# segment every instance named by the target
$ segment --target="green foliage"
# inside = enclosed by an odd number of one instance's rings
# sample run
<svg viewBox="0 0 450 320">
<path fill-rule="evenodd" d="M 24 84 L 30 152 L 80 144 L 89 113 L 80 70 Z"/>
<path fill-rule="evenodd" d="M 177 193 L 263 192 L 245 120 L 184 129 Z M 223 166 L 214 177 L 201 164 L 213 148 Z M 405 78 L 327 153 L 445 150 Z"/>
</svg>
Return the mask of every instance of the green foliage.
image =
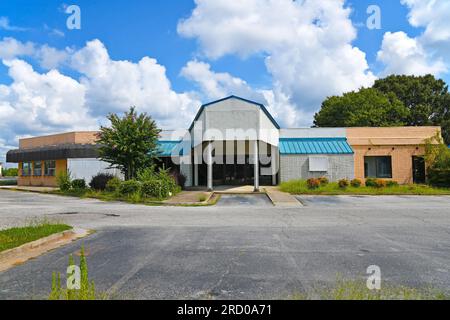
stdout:
<svg viewBox="0 0 450 320">
<path fill-rule="evenodd" d="M 369 178 L 371 177 L 367 178 L 366 178 L 365 182 L 365 186 L 368 187 L 377 187 L 376 180 L 375 178 Z"/>
<path fill-rule="evenodd" d="M 108 182 L 115 177 L 113 174 L 107 173 L 99 173 L 93 177 L 92 178 L 89 185 L 92 189 L 101 191 L 105 190 Z"/>
<path fill-rule="evenodd" d="M 143 181 L 142 184 L 141 193 L 143 197 L 148 197 L 161 199 L 165 199 L 178 192 L 179 188 L 173 176 L 166 170 L 162 169 L 157 173 L 151 176 L 149 175 L 147 180 Z"/>
<path fill-rule="evenodd" d="M 160 131 L 152 118 L 145 113 L 138 114 L 132 106 L 129 111 L 125 113 L 122 118 L 115 114 L 110 114 L 108 117 L 111 123 L 111 127 L 101 127 L 98 139 L 100 159 L 109 163 L 113 167 L 120 169 L 124 175 L 126 180 L 135 178 L 138 171 L 151 165 L 155 157 L 158 156 L 157 142 Z"/>
<path fill-rule="evenodd" d="M 386 94 L 392 93 L 396 95 L 409 111 L 406 119 L 407 125 L 414 126 L 437 125 L 442 127 L 442 134 L 446 142 L 450 144 L 450 94 L 448 90 L 448 86 L 443 80 L 437 79 L 433 75 L 417 76 L 393 75 L 386 78 L 377 80 L 373 87 L 379 91 Z"/>
<path fill-rule="evenodd" d="M 386 126 L 417 126 L 434 125 L 442 127 L 442 135 L 446 143 L 450 145 L 450 95 L 447 84 L 431 75 L 417 76 L 392 75 L 386 78 L 377 80 L 372 88 L 363 88 L 356 92 L 345 93 L 344 95 L 329 97 L 322 104 L 322 108 L 315 116 L 314 125 L 321 127 L 335 127 L 344 126 L 348 127 L 365 126 L 381 127 Z"/>
<path fill-rule="evenodd" d="M 111 192 L 118 192 L 119 189 L 122 182 L 119 178 L 115 177 L 114 177 L 108 181 L 106 185 L 106 191 Z"/>
<path fill-rule="evenodd" d="M 151 165 L 151 166 L 144 168 L 138 171 L 137 176 L 137 180 L 142 182 L 154 179 L 156 176 L 155 165 Z"/>
<path fill-rule="evenodd" d="M 13 168 L 5 169 L 7 168 L 2 168 L 2 176 L 7 177 L 14 177 L 18 176 L 18 168 Z"/>
<path fill-rule="evenodd" d="M 320 187 L 321 183 L 319 179 L 315 178 L 309 178 L 307 181 L 307 185 L 309 189 L 316 189 Z"/>
<path fill-rule="evenodd" d="M 390 180 L 386 181 L 386 186 L 389 187 L 394 187 L 399 186 L 398 182 L 393 180 Z"/>
<path fill-rule="evenodd" d="M 450 189 L 432 187 L 425 185 L 400 185 L 387 188 L 382 188 L 362 186 L 358 187 L 349 186 L 344 189 L 340 188 L 337 182 L 331 182 L 325 186 L 320 186 L 314 189 L 309 188 L 306 180 L 293 180 L 281 183 L 280 188 L 281 191 L 293 194 L 303 194 L 326 195 L 354 194 L 361 195 L 450 195 Z"/>
<path fill-rule="evenodd" d="M 427 175 L 428 183 L 434 186 L 441 187 L 450 187 L 450 150 L 443 142 L 438 133 L 436 136 L 431 138 L 426 141 L 425 150 L 425 157 L 427 168 Z"/>
<path fill-rule="evenodd" d="M 94 281 L 89 281 L 88 272 L 87 261 L 85 255 L 84 246 L 82 246 L 80 252 L 80 262 L 79 266 L 80 270 L 80 289 L 66 289 L 62 288 L 61 283 L 61 278 L 60 273 L 53 273 L 52 278 L 52 282 L 51 291 L 49 295 L 49 300 L 92 300 L 103 299 L 107 297 L 96 292 Z M 74 260 L 72 254 L 69 257 L 69 266 L 75 265 Z"/>
<path fill-rule="evenodd" d="M 362 184 L 362 181 L 359 179 L 354 179 L 350 181 L 350 185 L 355 188 L 359 188 Z"/>
<path fill-rule="evenodd" d="M 72 181 L 71 185 L 73 189 L 79 190 L 83 190 L 87 188 L 87 187 L 86 183 L 84 179 L 76 179 Z"/>
<path fill-rule="evenodd" d="M 394 94 L 390 94 L 386 95 L 374 89 L 361 88 L 359 92 L 352 92 L 346 93 L 342 96 L 333 96 L 326 99 L 322 104 L 321 110 L 315 114 L 314 121 L 315 125 L 321 127 L 344 127 L 367 126 L 401 126 L 406 124 L 406 119 L 408 115 L 408 110 Z"/>
<path fill-rule="evenodd" d="M 328 184 L 329 183 L 329 179 L 326 177 L 324 176 L 319 178 L 320 184 L 322 186 L 324 186 Z"/>
<path fill-rule="evenodd" d="M 347 189 L 345 188 L 349 187 L 350 183 L 348 179 L 340 179 L 338 182 L 338 184 L 339 188 L 343 189 Z"/>
<path fill-rule="evenodd" d="M 136 193 L 139 193 L 141 189 L 141 184 L 139 181 L 135 180 L 126 180 L 128 181 L 124 181 L 120 184 L 118 192 L 122 195 L 125 196 L 129 196 Z"/>
<path fill-rule="evenodd" d="M 72 182 L 70 174 L 70 172 L 62 171 L 58 173 L 56 179 L 57 185 L 61 191 L 69 191 L 72 187 Z"/>
</svg>

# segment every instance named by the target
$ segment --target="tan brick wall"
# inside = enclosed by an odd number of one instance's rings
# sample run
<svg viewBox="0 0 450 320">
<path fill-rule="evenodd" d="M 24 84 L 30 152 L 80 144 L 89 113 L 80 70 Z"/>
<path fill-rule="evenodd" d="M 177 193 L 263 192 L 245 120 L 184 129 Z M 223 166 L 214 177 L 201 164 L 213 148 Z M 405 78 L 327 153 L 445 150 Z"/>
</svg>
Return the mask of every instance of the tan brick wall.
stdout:
<svg viewBox="0 0 450 320">
<path fill-rule="evenodd" d="M 18 186 L 37 186 L 56 187 L 57 185 L 56 180 L 56 176 L 61 172 L 67 172 L 67 159 L 62 159 L 60 160 L 56 160 L 56 173 L 55 177 L 44 176 L 44 168 L 42 171 L 42 176 L 22 176 L 22 163 L 19 163 L 18 167 L 19 169 Z"/>
<path fill-rule="evenodd" d="M 19 149 L 27 149 L 45 146 L 63 144 L 70 144 L 74 143 L 87 144 L 95 143 L 97 131 L 82 131 L 78 132 L 72 132 L 52 135 L 20 139 L 19 142 Z"/>
<path fill-rule="evenodd" d="M 365 180 L 364 173 L 364 156 L 392 156 L 392 180 L 396 181 L 401 184 L 409 184 L 413 183 L 413 177 L 412 156 L 420 156 L 424 155 L 424 146 L 352 146 L 355 153 L 354 155 L 355 171 L 355 178 L 361 179 L 363 181 Z"/>
</svg>

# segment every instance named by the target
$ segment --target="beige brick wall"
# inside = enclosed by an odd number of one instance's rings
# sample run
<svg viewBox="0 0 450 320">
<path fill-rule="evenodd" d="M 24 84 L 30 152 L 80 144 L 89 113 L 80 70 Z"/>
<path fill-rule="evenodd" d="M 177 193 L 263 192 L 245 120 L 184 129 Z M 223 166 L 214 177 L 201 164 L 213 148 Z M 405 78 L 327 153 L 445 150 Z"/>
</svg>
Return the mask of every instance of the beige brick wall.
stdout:
<svg viewBox="0 0 450 320">
<path fill-rule="evenodd" d="M 95 143 L 97 131 L 82 131 L 78 132 L 73 132 L 51 135 L 20 139 L 19 142 L 19 149 L 27 149 L 45 146 L 63 144 L 79 143 L 80 144 L 90 144 Z"/>
<path fill-rule="evenodd" d="M 401 184 L 408 184 L 413 183 L 413 171 L 412 156 L 420 156 L 424 155 L 424 146 L 352 146 L 355 153 L 354 155 L 355 171 L 355 177 L 364 181 L 364 156 L 392 156 L 392 180 L 396 181 Z"/>
</svg>

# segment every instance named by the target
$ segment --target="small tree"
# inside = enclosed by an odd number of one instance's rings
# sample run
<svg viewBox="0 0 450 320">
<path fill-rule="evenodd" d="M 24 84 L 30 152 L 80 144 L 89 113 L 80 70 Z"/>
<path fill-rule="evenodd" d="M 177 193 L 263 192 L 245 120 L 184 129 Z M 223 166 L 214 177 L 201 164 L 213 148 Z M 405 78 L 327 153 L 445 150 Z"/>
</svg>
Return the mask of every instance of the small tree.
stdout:
<svg viewBox="0 0 450 320">
<path fill-rule="evenodd" d="M 118 168 L 124 175 L 126 180 L 132 179 L 136 177 L 138 171 L 152 164 L 157 155 L 157 142 L 160 131 L 157 127 L 155 121 L 145 113 L 137 114 L 135 107 L 131 107 L 129 111 L 125 113 L 122 118 L 115 114 L 109 114 L 107 118 L 111 123 L 111 127 L 101 127 L 98 137 L 99 149 L 99 158 L 104 161 L 110 163 L 110 168 Z"/>
</svg>

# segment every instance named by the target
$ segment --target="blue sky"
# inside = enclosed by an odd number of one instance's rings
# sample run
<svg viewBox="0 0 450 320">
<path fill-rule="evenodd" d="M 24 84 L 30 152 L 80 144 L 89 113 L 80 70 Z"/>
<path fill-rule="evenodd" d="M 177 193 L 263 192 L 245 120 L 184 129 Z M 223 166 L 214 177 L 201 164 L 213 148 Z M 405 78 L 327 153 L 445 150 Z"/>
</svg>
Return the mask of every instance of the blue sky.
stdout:
<svg viewBox="0 0 450 320">
<path fill-rule="evenodd" d="M 16 145 L 19 137 L 77 129 L 90 129 L 102 124 L 106 113 L 125 110 L 130 103 L 153 115 L 162 127 L 186 126 L 200 104 L 227 94 L 236 94 L 264 102 L 282 126 L 309 126 L 313 115 L 327 96 L 371 85 L 375 79 L 391 73 L 421 74 L 432 73 L 450 83 L 448 64 L 450 33 L 447 21 L 450 6 L 447 0 L 435 3 L 431 0 L 337 0 L 332 3 L 328 1 L 252 0 L 235 2 L 198 0 L 168 1 L 121 0 L 99 1 L 12 0 L 0 2 L 0 89 L 0 108 L 32 118 L 29 125 L 0 121 L 0 162 L 3 150 Z M 81 30 L 67 30 L 65 8 L 73 3 L 81 8 Z M 368 5 L 377 4 L 381 10 L 381 30 L 369 30 L 366 26 Z"/>
</svg>

